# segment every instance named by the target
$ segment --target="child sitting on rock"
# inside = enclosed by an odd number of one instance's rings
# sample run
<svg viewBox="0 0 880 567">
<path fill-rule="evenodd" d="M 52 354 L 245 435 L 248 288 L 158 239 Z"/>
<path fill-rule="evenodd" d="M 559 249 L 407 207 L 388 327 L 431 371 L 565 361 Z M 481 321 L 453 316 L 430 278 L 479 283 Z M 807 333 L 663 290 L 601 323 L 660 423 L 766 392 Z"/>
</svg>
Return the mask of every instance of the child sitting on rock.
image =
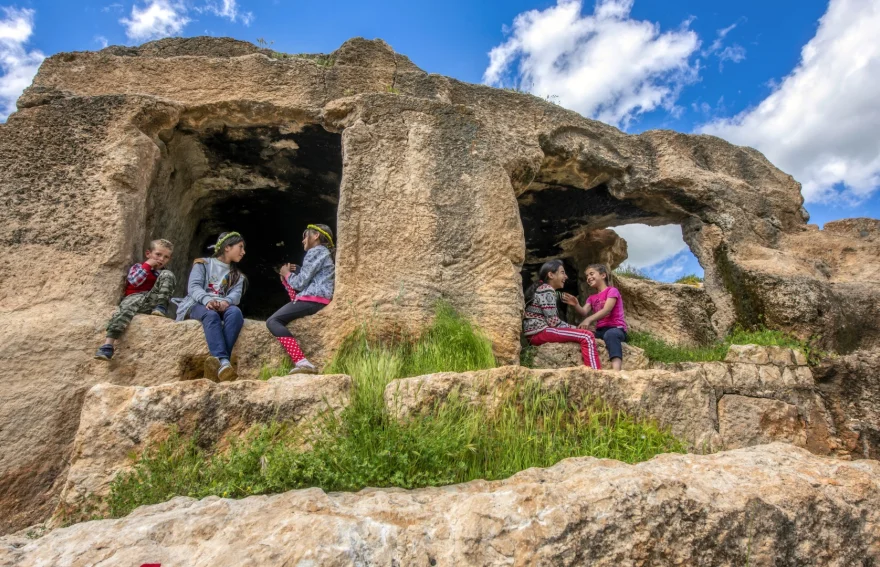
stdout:
<svg viewBox="0 0 880 567">
<path fill-rule="evenodd" d="M 266 326 L 281 344 L 295 365 L 289 374 L 315 374 L 318 370 L 303 354 L 296 340 L 286 327 L 292 320 L 317 313 L 327 305 L 333 297 L 335 281 L 335 267 L 331 251 L 334 247 L 332 231 L 326 224 L 310 224 L 303 233 L 303 248 L 306 252 L 302 267 L 298 267 L 294 264 L 287 264 L 281 267 L 280 274 L 282 283 L 287 290 L 292 301 L 273 313 L 266 322 Z"/>
<path fill-rule="evenodd" d="M 187 287 L 188 294 L 185 298 L 172 300 L 177 304 L 177 321 L 182 321 L 187 317 L 201 322 L 210 354 L 204 362 L 204 377 L 211 380 L 228 381 L 235 379 L 235 371 L 231 364 L 231 354 L 244 323 L 243 315 L 238 305 L 244 292 L 246 279 L 237 266 L 245 254 L 245 241 L 238 232 L 226 232 L 219 235 L 216 244 L 210 247 L 214 252 L 212 257 L 195 259 Z"/>
<path fill-rule="evenodd" d="M 587 282 L 589 286 L 597 290 L 597 294 L 589 296 L 583 307 L 578 303 L 577 298 L 567 294 L 563 299 L 565 303 L 572 306 L 581 317 L 586 317 L 578 327 L 582 329 L 587 329 L 595 323 L 596 327 L 595 336 L 600 339 L 604 339 L 613 370 L 621 370 L 623 354 L 622 343 L 627 341 L 627 325 L 625 321 L 623 301 L 619 290 L 611 285 L 611 276 L 606 266 L 602 264 L 594 264 L 587 267 L 585 273 Z"/>
<path fill-rule="evenodd" d="M 576 342 L 580 343 L 583 361 L 585 365 L 595 369 L 602 369 L 596 346 L 593 333 L 586 329 L 576 328 L 561 320 L 558 315 L 557 304 L 557 290 L 561 289 L 567 280 L 567 275 L 561 260 L 556 259 L 543 264 L 539 272 L 539 280 L 525 292 L 526 305 L 523 320 L 523 332 L 533 346 L 539 346 L 546 343 L 557 343 Z"/>
<path fill-rule="evenodd" d="M 107 324 L 105 341 L 95 354 L 95 358 L 109 361 L 114 355 L 115 345 L 135 315 L 139 313 L 148 313 L 164 317 L 167 313 L 167 303 L 174 290 L 176 281 L 173 272 L 163 269 L 170 261 L 173 251 L 173 244 L 164 238 L 151 241 L 149 249 L 145 253 L 146 260 L 131 267 L 128 273 L 124 297 Z"/>
</svg>

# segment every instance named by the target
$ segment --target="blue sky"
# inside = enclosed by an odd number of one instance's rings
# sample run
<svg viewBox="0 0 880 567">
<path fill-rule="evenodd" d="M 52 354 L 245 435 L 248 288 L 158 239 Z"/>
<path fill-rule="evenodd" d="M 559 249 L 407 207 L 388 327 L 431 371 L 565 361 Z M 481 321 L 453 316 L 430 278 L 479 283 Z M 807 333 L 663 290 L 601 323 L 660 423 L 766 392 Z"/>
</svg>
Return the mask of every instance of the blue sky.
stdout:
<svg viewBox="0 0 880 567">
<path fill-rule="evenodd" d="M 521 87 L 633 133 L 655 128 L 712 133 L 758 149 L 804 184 L 806 206 L 816 224 L 853 216 L 880 217 L 880 39 L 880 0 L 797 0 L 715 2 L 676 0 L 491 1 L 383 2 L 264 0 L 102 0 L 98 1 L 0 0 L 0 117 L 14 110 L 13 102 L 44 57 L 61 51 L 92 50 L 107 44 L 136 44 L 165 35 L 213 35 L 274 42 L 273 48 L 285 52 L 330 52 L 350 37 L 382 38 L 425 70 L 470 82 Z M 661 229 L 622 228 L 633 252 L 630 259 L 653 276 L 668 280 L 688 272 L 702 272 L 673 227 Z"/>
</svg>

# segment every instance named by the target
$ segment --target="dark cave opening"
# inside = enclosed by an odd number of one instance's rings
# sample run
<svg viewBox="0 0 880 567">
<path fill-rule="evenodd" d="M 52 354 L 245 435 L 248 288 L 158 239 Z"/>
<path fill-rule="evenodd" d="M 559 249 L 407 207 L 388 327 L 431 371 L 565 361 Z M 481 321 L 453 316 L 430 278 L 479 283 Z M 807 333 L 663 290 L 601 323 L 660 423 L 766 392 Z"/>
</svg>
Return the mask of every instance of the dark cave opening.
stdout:
<svg viewBox="0 0 880 567">
<path fill-rule="evenodd" d="M 211 254 L 207 247 L 215 242 L 219 233 L 233 230 L 241 233 L 246 240 L 246 254 L 239 267 L 247 277 L 248 286 L 240 306 L 246 318 L 263 320 L 290 300 L 280 281 L 277 270 L 286 261 L 301 264 L 305 254 L 301 243 L 303 231 L 309 223 L 326 224 L 335 232 L 342 170 L 341 134 L 326 131 L 322 126 L 293 124 L 286 126 L 217 126 L 203 129 L 177 128 L 166 142 L 166 154 L 148 197 L 147 210 L 148 238 L 169 238 L 177 245 L 171 267 L 178 275 L 177 297 L 186 295 L 187 278 L 193 259 Z"/>
</svg>

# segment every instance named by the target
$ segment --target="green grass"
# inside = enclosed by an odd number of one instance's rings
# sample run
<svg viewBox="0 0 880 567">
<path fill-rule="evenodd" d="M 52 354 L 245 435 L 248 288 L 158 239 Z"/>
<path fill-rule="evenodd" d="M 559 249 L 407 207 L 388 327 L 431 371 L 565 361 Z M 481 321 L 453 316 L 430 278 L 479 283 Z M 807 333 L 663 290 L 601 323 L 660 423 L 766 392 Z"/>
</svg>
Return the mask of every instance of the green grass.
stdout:
<svg viewBox="0 0 880 567">
<path fill-rule="evenodd" d="M 666 363 L 719 361 L 724 359 L 731 345 L 739 345 L 752 344 L 762 346 L 778 346 L 801 350 L 812 361 L 825 354 L 812 348 L 808 341 L 804 341 L 783 332 L 762 327 L 751 330 L 736 327 L 723 341 L 701 346 L 687 346 L 671 344 L 649 333 L 633 331 L 628 333 L 628 344 L 644 349 L 647 357 L 651 360 Z"/>
<path fill-rule="evenodd" d="M 703 283 L 703 278 L 694 274 L 689 274 L 678 279 L 673 283 L 679 284 L 683 284 L 687 285 L 696 286 Z"/>
<path fill-rule="evenodd" d="M 177 495 L 239 497 L 316 486 L 328 491 L 357 490 L 367 486 L 415 488 L 463 482 L 479 478 L 499 480 L 526 468 L 549 466 L 566 457 L 588 455 L 638 463 L 662 452 L 684 451 L 684 444 L 654 425 L 613 410 L 598 400 L 570 400 L 564 391 L 548 391 L 526 380 L 507 393 L 498 410 L 490 414 L 480 405 L 466 403 L 454 394 L 447 402 L 424 415 L 400 421 L 389 415 L 384 402 L 384 389 L 392 379 L 435 372 L 479 370 L 496 366 L 489 341 L 446 305 L 440 305 L 433 325 L 415 341 L 403 336 L 379 338 L 366 328 L 348 338 L 326 371 L 352 375 L 354 385 L 349 406 L 338 414 L 328 413 L 310 423 L 297 426 L 279 423 L 256 427 L 221 453 L 212 454 L 199 446 L 197 438 L 172 434 L 167 440 L 149 448 L 139 458 L 130 472 L 122 473 L 112 483 L 108 503 L 112 517 L 123 516 L 138 506 L 165 501 Z"/>
<path fill-rule="evenodd" d="M 285 355 L 280 363 L 277 366 L 263 365 L 258 375 L 258 379 L 265 381 L 273 377 L 282 376 L 286 375 L 293 369 L 294 365 L 291 359 Z"/>
<path fill-rule="evenodd" d="M 623 264 L 613 271 L 614 275 L 620 277 L 631 278 L 645 280 L 652 280 L 649 276 L 637 268 L 628 264 Z"/>
</svg>

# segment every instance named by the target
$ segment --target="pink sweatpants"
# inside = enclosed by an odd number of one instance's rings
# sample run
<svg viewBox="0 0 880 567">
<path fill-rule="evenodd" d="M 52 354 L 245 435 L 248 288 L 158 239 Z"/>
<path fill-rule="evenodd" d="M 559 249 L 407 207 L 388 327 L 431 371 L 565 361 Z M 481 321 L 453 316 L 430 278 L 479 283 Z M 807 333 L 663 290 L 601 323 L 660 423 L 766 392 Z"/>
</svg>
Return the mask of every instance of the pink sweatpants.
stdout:
<svg viewBox="0 0 880 567">
<path fill-rule="evenodd" d="M 535 346 L 539 346 L 546 343 L 555 343 L 578 342 L 581 344 L 581 351 L 584 365 L 588 366 L 594 369 L 601 369 L 601 365 L 593 333 L 589 330 L 577 328 L 547 328 L 529 338 L 530 343 Z"/>
</svg>

